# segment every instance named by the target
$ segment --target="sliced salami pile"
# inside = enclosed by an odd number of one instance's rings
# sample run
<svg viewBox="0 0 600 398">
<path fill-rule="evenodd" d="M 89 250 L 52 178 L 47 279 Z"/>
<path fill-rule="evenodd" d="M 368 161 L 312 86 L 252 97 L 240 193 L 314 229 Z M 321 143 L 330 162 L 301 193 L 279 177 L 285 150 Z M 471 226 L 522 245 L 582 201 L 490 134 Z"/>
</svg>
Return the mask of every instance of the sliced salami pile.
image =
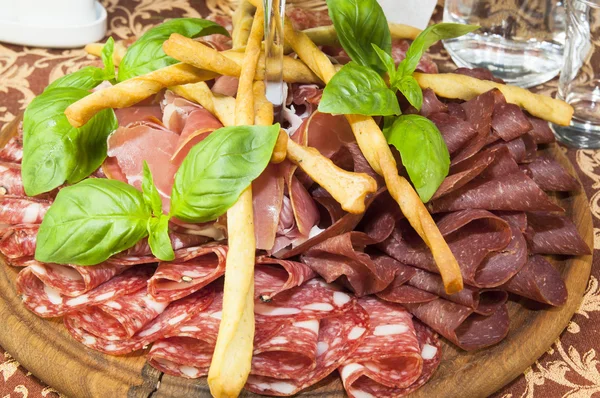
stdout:
<svg viewBox="0 0 600 398">
<path fill-rule="evenodd" d="M 463 350 L 478 350 L 498 343 L 508 335 L 510 323 L 507 300 L 524 298 L 555 307 L 564 304 L 569 296 L 560 272 L 546 255 L 585 255 L 591 252 L 571 220 L 547 192 L 580 190 L 577 180 L 555 160 L 539 151 L 555 140 L 547 124 L 508 102 L 497 88 L 464 102 L 439 99 L 432 90 L 425 89 L 421 113 L 439 128 L 451 156 L 450 172 L 427 206 L 459 264 L 466 287 L 457 294 L 447 295 L 431 252 L 401 213 L 379 177 L 364 158 L 345 117 L 317 112 L 323 88 L 315 85 L 290 84 L 283 124 L 294 142 L 313 147 L 342 169 L 371 175 L 379 190 L 367 197 L 365 214 L 347 214 L 327 192 L 289 160 L 271 165 L 252 183 L 256 246 L 254 286 L 255 335 L 251 371 L 245 388 L 254 393 L 279 396 L 293 395 L 333 374 L 339 374 L 348 396 L 358 398 L 405 396 L 431 379 L 443 356 L 438 334 Z M 189 224 L 173 218 L 168 228 L 175 255 L 174 261 L 159 261 L 153 256 L 147 239 L 95 266 L 43 263 L 35 260 L 37 236 L 42 221 L 57 193 L 26 197 L 21 177 L 22 131 L 0 150 L 0 232 L 0 252 L 8 264 L 18 268 L 17 289 L 26 308 L 42 318 L 61 317 L 70 335 L 84 346 L 109 355 L 124 355 L 144 349 L 149 363 L 164 373 L 189 379 L 207 376 L 217 339 L 223 306 L 223 280 L 228 252 L 225 217 L 203 224 Z M 90 178 L 115 178 L 141 189 L 143 160 L 149 164 L 165 213 L 169 211 L 174 174 L 191 148 L 223 125 L 203 107 L 166 90 L 141 104 L 118 111 L 119 128 L 108 137 L 108 158 Z M 330 24 L 329 16 L 298 11 L 291 15 L 296 27 Z M 215 94 L 235 96 L 238 80 L 231 77 L 220 77 L 210 84 Z M 405 58 L 409 42 L 395 40 L 391 52 L 397 62 Z M 460 69 L 455 72 L 496 82 L 489 71 Z M 417 68 L 435 74 L 438 69 L 429 57 L 423 57 Z M 346 52 L 324 47 L 327 54 L 343 63 L 349 60 Z M 212 43 L 217 49 L 230 45 L 228 41 Z M 419 112 L 404 104 L 403 114 Z"/>
</svg>

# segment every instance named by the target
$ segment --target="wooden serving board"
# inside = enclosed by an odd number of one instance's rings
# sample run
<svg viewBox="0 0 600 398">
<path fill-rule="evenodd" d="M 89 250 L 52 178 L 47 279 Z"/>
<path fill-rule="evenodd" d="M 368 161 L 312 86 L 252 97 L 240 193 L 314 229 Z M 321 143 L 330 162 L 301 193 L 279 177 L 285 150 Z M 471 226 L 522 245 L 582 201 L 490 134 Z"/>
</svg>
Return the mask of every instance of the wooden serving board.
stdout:
<svg viewBox="0 0 600 398">
<path fill-rule="evenodd" d="M 18 270 L 2 263 L 0 267 L 0 345 L 26 368 L 43 381 L 69 397 L 169 397 L 210 396 L 205 379 L 189 380 L 165 375 L 146 364 L 143 352 L 117 357 L 108 356 L 85 348 L 70 337 L 60 320 L 45 320 L 37 317 L 23 306 L 15 290 L 15 280 Z M 590 273 L 593 259 L 589 256 L 550 259 L 560 269 L 565 280 L 569 294 L 568 302 L 562 307 L 549 309 L 526 300 L 509 303 L 511 324 L 509 335 L 497 346 L 468 354 L 444 342 L 442 363 L 431 380 L 410 397 L 484 397 L 496 391 L 518 376 L 547 350 L 561 333 L 580 304 Z M 593 248 L 593 226 L 587 198 L 582 188 L 579 192 L 568 195 L 556 195 L 555 199 L 565 208 L 568 216 L 574 221 L 585 241 Z M 345 396 L 339 377 L 335 374 L 300 394 L 304 397 L 341 397 Z M 575 176 L 575 170 L 558 146 L 552 144 L 546 151 L 553 156 Z M 15 120 L 3 130 L 0 136 L 0 147 L 16 133 L 19 120 Z M 255 393 L 243 393 L 241 397 L 256 397 Z"/>
</svg>

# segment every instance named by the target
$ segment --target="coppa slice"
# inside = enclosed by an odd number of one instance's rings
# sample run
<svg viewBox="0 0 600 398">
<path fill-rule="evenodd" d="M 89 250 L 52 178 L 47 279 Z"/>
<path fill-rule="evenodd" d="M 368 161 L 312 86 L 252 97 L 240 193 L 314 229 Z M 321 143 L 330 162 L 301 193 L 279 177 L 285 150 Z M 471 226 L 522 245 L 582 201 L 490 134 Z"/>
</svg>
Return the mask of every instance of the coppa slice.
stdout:
<svg viewBox="0 0 600 398">
<path fill-rule="evenodd" d="M 140 266 L 128 270 L 106 282 L 89 292 L 73 298 L 64 296 L 54 289 L 43 284 L 41 280 L 35 276 L 30 267 L 24 268 L 17 277 L 17 291 L 26 307 L 40 317 L 56 317 L 61 316 L 68 312 L 105 302 L 112 299 L 135 292 L 145 287 L 150 276 L 155 268 L 151 266 Z"/>
<path fill-rule="evenodd" d="M 406 309 L 399 305 L 385 302 L 373 297 L 363 297 L 358 300 L 359 305 L 363 307 L 369 315 L 369 328 L 357 350 L 351 355 L 340 369 L 346 389 L 362 378 L 367 378 L 374 382 L 390 387 L 405 388 L 413 384 L 420 376 L 422 372 L 423 362 L 420 352 L 420 348 L 410 314 Z"/>
</svg>

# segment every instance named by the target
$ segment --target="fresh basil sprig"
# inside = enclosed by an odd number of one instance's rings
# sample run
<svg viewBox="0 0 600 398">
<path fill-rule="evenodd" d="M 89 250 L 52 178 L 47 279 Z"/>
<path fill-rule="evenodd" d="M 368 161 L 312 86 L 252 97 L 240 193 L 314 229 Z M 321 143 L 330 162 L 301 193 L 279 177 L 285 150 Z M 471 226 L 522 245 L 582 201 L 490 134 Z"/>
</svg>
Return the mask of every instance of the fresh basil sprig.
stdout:
<svg viewBox="0 0 600 398">
<path fill-rule="evenodd" d="M 223 214 L 236 202 L 240 195 L 262 172 L 270 160 L 280 128 L 279 124 L 269 126 L 248 126 L 226 127 L 217 130 L 191 149 L 176 174 L 172 193 L 170 215 L 186 222 L 204 222 L 213 220 Z"/>
<path fill-rule="evenodd" d="M 429 201 L 449 172 L 450 159 L 447 147 L 439 131 L 433 122 L 426 118 L 418 115 L 400 115 L 390 127 L 383 130 L 388 142 L 399 150 L 403 164 L 418 194 L 423 202 Z"/>
<path fill-rule="evenodd" d="M 340 114 L 384 115 L 384 116 L 401 114 L 400 109 L 395 93 L 389 89 L 382 77 L 376 72 L 368 67 L 362 66 L 352 61 L 344 66 L 341 70 L 337 72 L 326 86 L 319 107 L 320 112 Z"/>
<path fill-rule="evenodd" d="M 63 264 L 90 265 L 98 264 L 116 254 L 131 247 L 148 234 L 147 227 L 148 220 L 151 216 L 151 209 L 144 201 L 142 193 L 122 181 L 97 178 L 85 180 L 75 185 L 61 189 L 45 216 L 38 232 L 35 258 L 39 261 Z"/>
<path fill-rule="evenodd" d="M 108 135 L 118 127 L 117 120 L 113 110 L 109 109 L 100 112 L 81 128 L 72 127 L 64 114 L 65 109 L 73 103 L 90 94 L 85 89 L 60 87 L 46 91 L 34 99 L 25 111 L 23 124 L 24 142 L 22 169 L 22 176 L 25 192 L 31 197 L 54 189 L 66 182 L 75 183 L 88 176 L 101 165 L 106 156 Z"/>
<path fill-rule="evenodd" d="M 370 43 L 374 43 L 387 52 L 391 52 L 391 36 L 385 15 L 377 0 L 327 0 L 329 12 L 340 42 L 344 49 L 353 60 L 362 66 L 366 66 L 378 72 L 383 72 L 377 56 Z"/>
<path fill-rule="evenodd" d="M 143 193 L 122 181 L 105 179 L 87 179 L 75 185 L 61 189 L 44 218 L 38 233 L 35 257 L 38 261 L 85 266 L 99 264 L 114 255 L 128 249 L 147 236 L 152 253 L 160 260 L 169 261 L 175 258 L 169 235 L 168 228 L 169 217 L 162 213 L 160 196 L 154 184 L 148 165 L 144 161 Z"/>
<path fill-rule="evenodd" d="M 168 228 L 169 216 L 162 213 L 162 201 L 159 192 L 154 184 L 151 172 L 145 160 L 143 166 L 143 172 L 142 189 L 144 202 L 151 208 L 154 217 L 150 217 L 147 222 L 147 229 L 149 234 L 148 241 L 153 254 L 161 260 L 166 261 L 174 260 L 175 256 L 169 234 Z"/>
<path fill-rule="evenodd" d="M 162 49 L 162 45 L 173 33 L 177 33 L 189 38 L 194 38 L 207 35 L 216 34 L 221 34 L 229 36 L 229 34 L 225 28 L 214 22 L 202 19 L 194 18 L 181 18 L 169 20 L 149 30 L 144 34 L 132 45 L 128 49 L 119 66 L 118 80 L 123 81 L 136 76 L 142 75 L 167 66 L 177 63 L 178 61 L 166 55 Z"/>
<path fill-rule="evenodd" d="M 79 88 L 85 90 L 90 90 L 97 86 L 105 80 L 110 81 L 115 80 L 115 68 L 113 60 L 114 44 L 114 40 L 111 36 L 103 47 L 101 57 L 105 68 L 100 68 L 92 66 L 88 66 L 70 74 L 64 76 L 56 80 L 46 87 L 45 91 L 61 87 L 70 87 Z"/>
</svg>

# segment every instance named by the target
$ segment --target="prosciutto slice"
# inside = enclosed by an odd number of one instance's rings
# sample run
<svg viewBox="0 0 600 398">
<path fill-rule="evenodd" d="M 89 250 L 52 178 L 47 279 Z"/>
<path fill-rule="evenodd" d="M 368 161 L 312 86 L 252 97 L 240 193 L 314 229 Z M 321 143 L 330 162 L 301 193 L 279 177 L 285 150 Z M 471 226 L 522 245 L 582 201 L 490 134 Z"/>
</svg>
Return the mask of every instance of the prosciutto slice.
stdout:
<svg viewBox="0 0 600 398">
<path fill-rule="evenodd" d="M 253 200 L 254 222 L 256 242 L 256 248 L 260 250 L 272 250 L 274 245 L 283 205 L 284 187 L 284 180 L 280 164 L 269 164 L 260 176 L 252 182 Z"/>
<path fill-rule="evenodd" d="M 138 105 L 126 108 L 118 108 L 114 110 L 118 121 L 118 126 L 126 126 L 136 122 L 154 122 L 162 120 L 162 111 L 159 104 L 148 104 L 146 105 Z"/>
</svg>

